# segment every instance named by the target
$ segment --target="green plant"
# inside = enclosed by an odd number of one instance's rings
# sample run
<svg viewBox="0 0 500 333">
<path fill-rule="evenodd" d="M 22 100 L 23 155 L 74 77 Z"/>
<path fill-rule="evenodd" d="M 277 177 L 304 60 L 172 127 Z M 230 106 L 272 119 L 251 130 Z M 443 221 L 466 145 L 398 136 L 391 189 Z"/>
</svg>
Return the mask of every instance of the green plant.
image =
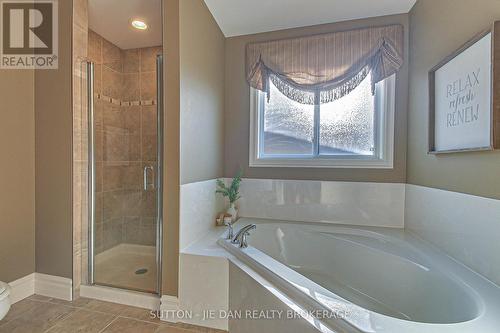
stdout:
<svg viewBox="0 0 500 333">
<path fill-rule="evenodd" d="M 216 193 L 222 194 L 224 197 L 228 197 L 230 204 L 234 203 L 240 198 L 239 191 L 240 184 L 242 180 L 242 172 L 240 169 L 237 174 L 233 179 L 229 187 L 225 184 L 223 180 L 219 179 L 217 179 L 217 184 L 218 190 L 217 188 Z"/>
</svg>

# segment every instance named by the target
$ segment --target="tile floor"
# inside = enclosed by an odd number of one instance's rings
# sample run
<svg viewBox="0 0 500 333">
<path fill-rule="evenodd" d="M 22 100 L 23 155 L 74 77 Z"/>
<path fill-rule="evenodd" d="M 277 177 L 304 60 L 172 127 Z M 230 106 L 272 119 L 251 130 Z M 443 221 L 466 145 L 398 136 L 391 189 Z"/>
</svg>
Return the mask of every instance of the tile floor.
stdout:
<svg viewBox="0 0 500 333">
<path fill-rule="evenodd" d="M 120 333 L 224 333 L 224 331 L 210 329 L 183 324 L 172 324 L 161 322 L 156 318 L 152 317 L 149 310 L 83 298 L 70 302 L 34 295 L 13 305 L 7 316 L 0 323 L 0 333 Z"/>
</svg>

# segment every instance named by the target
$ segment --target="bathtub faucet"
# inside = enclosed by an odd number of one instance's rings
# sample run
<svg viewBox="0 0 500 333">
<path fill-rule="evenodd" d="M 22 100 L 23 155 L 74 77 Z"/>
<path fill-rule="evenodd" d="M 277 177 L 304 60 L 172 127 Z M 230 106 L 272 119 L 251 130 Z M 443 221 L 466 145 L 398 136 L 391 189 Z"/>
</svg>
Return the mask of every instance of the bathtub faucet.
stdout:
<svg viewBox="0 0 500 333">
<path fill-rule="evenodd" d="M 256 229 L 256 225 L 254 224 L 250 224 L 240 229 L 231 242 L 233 244 L 239 244 L 241 249 L 242 248 L 247 248 L 248 246 L 247 238 L 250 234 L 249 232 L 252 230 Z"/>
<path fill-rule="evenodd" d="M 232 240 L 233 236 L 234 236 L 233 231 L 232 222 L 228 221 L 224 221 L 224 224 L 227 228 L 227 234 L 226 239 L 231 240 Z"/>
</svg>

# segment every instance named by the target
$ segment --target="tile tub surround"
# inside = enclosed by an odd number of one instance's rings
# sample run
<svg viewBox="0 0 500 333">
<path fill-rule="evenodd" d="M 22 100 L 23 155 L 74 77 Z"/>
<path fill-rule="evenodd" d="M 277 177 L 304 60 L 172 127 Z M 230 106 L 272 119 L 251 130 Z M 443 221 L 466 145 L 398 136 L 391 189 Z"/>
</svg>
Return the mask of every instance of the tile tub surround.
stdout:
<svg viewBox="0 0 500 333">
<path fill-rule="evenodd" d="M 243 179 L 241 186 L 241 198 L 238 203 L 240 216 L 248 217 L 298 221 L 327 222 L 366 226 L 395 227 L 400 228 L 404 227 L 404 216 L 405 184 L 393 183 L 376 183 L 320 181 L 274 180 L 260 179 Z"/>
<path fill-rule="evenodd" d="M 141 332 L 162 333 L 225 333 L 222 331 L 209 329 L 183 324 L 171 324 L 160 321 L 148 310 L 112 303 L 82 298 L 72 302 L 58 300 L 42 296 L 35 295 L 13 305 L 7 316 L 0 323 L 0 333 L 23 332 L 42 333 L 92 332 L 99 333 L 124 332 L 137 333 Z"/>
<path fill-rule="evenodd" d="M 216 188 L 216 179 L 186 184 L 181 185 L 180 192 L 180 250 L 184 249 L 195 241 L 201 238 L 215 228 L 215 219 L 218 213 L 225 209 L 224 200 L 221 196 L 215 194 Z"/>
<path fill-rule="evenodd" d="M 499 236 L 500 232 L 500 200 L 492 199 L 459 193 L 407 184 L 406 192 L 405 227 L 446 252 L 449 255 L 500 286 L 500 262 L 497 257 L 500 252 Z"/>
</svg>

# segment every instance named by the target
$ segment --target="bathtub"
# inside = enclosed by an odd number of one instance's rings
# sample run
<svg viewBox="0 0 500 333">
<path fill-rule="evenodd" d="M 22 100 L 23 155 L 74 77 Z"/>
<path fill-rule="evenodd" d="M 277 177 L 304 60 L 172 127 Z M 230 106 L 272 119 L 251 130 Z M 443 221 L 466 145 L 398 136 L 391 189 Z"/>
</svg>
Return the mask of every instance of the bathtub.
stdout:
<svg viewBox="0 0 500 333">
<path fill-rule="evenodd" d="M 249 247 L 243 250 L 222 238 L 217 242 L 238 260 L 248 266 L 312 315 L 322 314 L 314 320 L 320 322 L 324 332 L 388 332 L 401 333 L 424 332 L 454 333 L 469 332 L 479 333 L 500 332 L 500 288 L 483 277 L 455 261 L 412 234 L 399 229 L 368 227 L 356 227 L 332 224 L 277 221 L 242 218 L 238 223 L 236 229 L 251 223 L 258 225 L 249 238 Z"/>
</svg>

